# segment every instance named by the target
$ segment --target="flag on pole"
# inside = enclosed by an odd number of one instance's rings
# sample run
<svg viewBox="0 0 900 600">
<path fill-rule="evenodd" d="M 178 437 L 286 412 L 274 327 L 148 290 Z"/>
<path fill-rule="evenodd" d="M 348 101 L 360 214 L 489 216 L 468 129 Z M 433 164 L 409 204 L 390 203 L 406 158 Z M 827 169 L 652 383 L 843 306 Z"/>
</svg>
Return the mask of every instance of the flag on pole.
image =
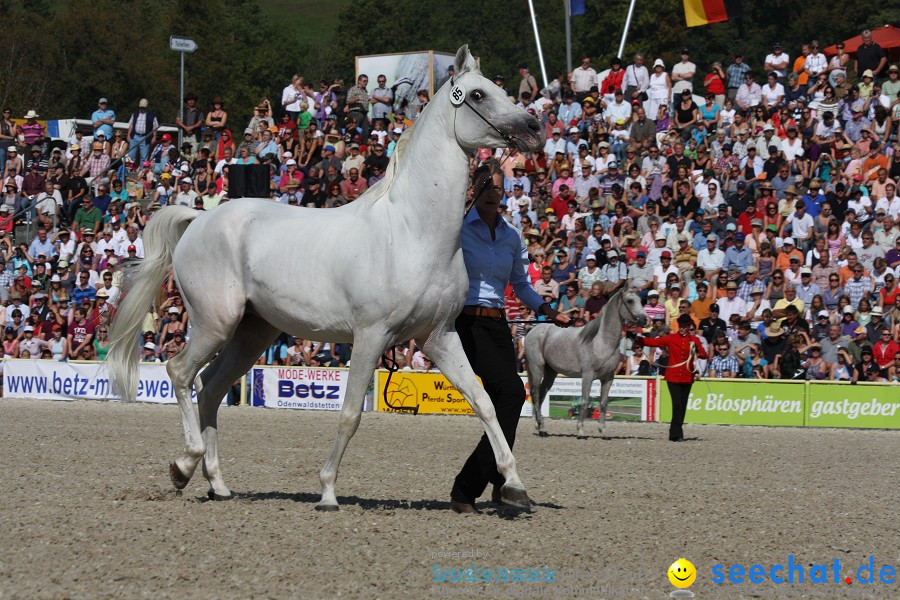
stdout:
<svg viewBox="0 0 900 600">
<path fill-rule="evenodd" d="M 586 11 L 586 0 L 569 0 L 570 6 L 570 14 L 573 16 L 580 15 L 584 15 Z"/>
<path fill-rule="evenodd" d="M 741 16 L 741 5 L 740 0 L 683 0 L 687 27 L 691 27 L 705 25 L 711 23 L 721 22 Z"/>
</svg>

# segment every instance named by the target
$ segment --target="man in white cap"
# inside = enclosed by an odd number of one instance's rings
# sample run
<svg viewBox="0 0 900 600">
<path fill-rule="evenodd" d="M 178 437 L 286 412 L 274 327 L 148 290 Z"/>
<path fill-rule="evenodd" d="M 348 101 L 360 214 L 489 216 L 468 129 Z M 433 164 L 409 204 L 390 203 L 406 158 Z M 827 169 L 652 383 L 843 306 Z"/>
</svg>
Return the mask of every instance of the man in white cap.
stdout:
<svg viewBox="0 0 900 600">
<path fill-rule="evenodd" d="M 139 153 L 141 161 L 149 159 L 151 147 L 156 143 L 156 134 L 159 124 L 156 115 L 148 110 L 148 99 L 144 98 L 139 101 L 138 110 L 132 114 L 128 122 L 128 130 L 126 136 L 126 140 L 129 144 L 127 155 L 132 161 L 136 161 Z"/>
<path fill-rule="evenodd" d="M 812 270 L 807 266 L 803 266 L 800 271 L 801 279 L 800 283 L 796 285 L 797 295 L 806 305 L 810 305 L 814 297 L 822 293 L 821 288 L 812 280 Z"/>
<path fill-rule="evenodd" d="M 179 181 L 179 190 L 175 197 L 175 204 L 190 207 L 194 207 L 195 201 L 198 196 L 197 192 L 192 189 L 193 183 L 192 179 L 189 177 L 182 177 Z"/>
<path fill-rule="evenodd" d="M 105 136 L 106 140 L 111 140 L 113 137 L 113 128 L 116 118 L 115 112 L 108 108 L 108 103 L 107 98 L 103 97 L 98 100 L 98 109 L 91 114 L 91 119 L 94 130 L 93 134 L 95 139 L 102 132 Z"/>
<path fill-rule="evenodd" d="M 42 339 L 34 337 L 34 327 L 30 325 L 26 325 L 23 330 L 24 337 L 25 338 L 19 341 L 19 352 L 27 351 L 31 358 L 39 358 L 42 349 L 49 346 L 48 342 Z"/>
<path fill-rule="evenodd" d="M 607 252 L 607 263 L 601 268 L 599 281 L 604 284 L 604 292 L 608 297 L 625 285 L 628 279 L 627 268 L 623 261 L 619 261 L 619 254 L 617 250 L 611 250 Z"/>
</svg>

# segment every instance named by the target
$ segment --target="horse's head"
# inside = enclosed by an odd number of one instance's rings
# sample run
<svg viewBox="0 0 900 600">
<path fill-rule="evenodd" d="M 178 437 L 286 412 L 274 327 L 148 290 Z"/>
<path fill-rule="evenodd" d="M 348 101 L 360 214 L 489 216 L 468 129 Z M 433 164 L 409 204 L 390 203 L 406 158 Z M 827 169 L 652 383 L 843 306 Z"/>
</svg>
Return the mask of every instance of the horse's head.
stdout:
<svg viewBox="0 0 900 600">
<path fill-rule="evenodd" d="M 436 95 L 435 100 L 447 101 L 455 112 L 451 117 L 457 142 L 465 150 L 470 151 L 480 147 L 494 148 L 511 146 L 521 151 L 539 150 L 545 142 L 544 129 L 535 117 L 511 103 L 501 88 L 483 76 L 465 44 L 458 51 L 455 58 L 455 74 Z"/>
<path fill-rule="evenodd" d="M 640 298 L 636 293 L 629 291 L 623 291 L 621 295 L 621 309 L 620 316 L 626 321 L 632 321 L 641 327 L 645 327 L 649 320 L 643 308 Z"/>
</svg>

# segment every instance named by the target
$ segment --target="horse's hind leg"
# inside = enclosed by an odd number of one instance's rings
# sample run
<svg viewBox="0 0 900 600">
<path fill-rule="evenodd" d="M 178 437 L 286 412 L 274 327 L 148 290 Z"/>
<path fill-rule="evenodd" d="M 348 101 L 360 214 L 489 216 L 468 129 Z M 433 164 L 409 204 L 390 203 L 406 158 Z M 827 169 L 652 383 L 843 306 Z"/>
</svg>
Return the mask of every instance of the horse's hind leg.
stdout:
<svg viewBox="0 0 900 600">
<path fill-rule="evenodd" d="M 203 387 L 198 392 L 198 404 L 200 420 L 200 427 L 206 447 L 203 459 L 203 472 L 210 484 L 209 497 L 214 500 L 226 500 L 234 497 L 222 478 L 217 449 L 217 414 L 223 397 L 234 382 L 247 372 L 278 334 L 278 330 L 262 319 L 253 315 L 247 315 L 240 323 L 233 336 L 212 362 L 200 375 Z"/>
<path fill-rule="evenodd" d="M 357 430 L 360 420 L 365 393 L 371 381 L 373 371 L 381 354 L 390 342 L 385 336 L 366 332 L 356 332 L 354 337 L 357 341 L 354 345 L 345 399 L 341 412 L 338 433 L 330 455 L 320 473 L 320 481 L 322 485 L 322 496 L 315 508 L 322 511 L 333 511 L 338 510 L 335 488 L 337 473 L 343 454 L 350 440 Z"/>
<path fill-rule="evenodd" d="M 532 388 L 531 392 L 532 396 L 532 402 L 535 403 L 535 393 L 537 393 L 537 402 L 534 406 L 534 410 L 538 424 L 539 434 L 542 438 L 548 435 L 545 429 L 544 419 L 541 413 L 541 408 L 544 401 L 547 401 L 547 395 L 553 385 L 558 374 L 552 368 L 545 366 L 543 376 L 537 389 Z"/>
<path fill-rule="evenodd" d="M 176 489 L 184 488 L 192 476 L 206 449 L 196 413 L 193 408 L 191 393 L 193 385 L 201 368 L 225 342 L 225 337 L 213 337 L 200 327 L 193 327 L 191 339 L 185 349 L 167 363 L 167 371 L 172 383 L 182 416 L 185 438 L 185 447 L 183 455 L 170 464 L 170 477 Z"/>
<path fill-rule="evenodd" d="M 588 373 L 583 373 L 582 378 L 582 393 L 579 405 L 577 411 L 578 412 L 576 430 L 576 435 L 578 439 L 586 439 L 584 432 L 584 420 L 585 412 L 589 409 L 590 403 L 590 392 L 593 381 L 593 375 Z"/>
<path fill-rule="evenodd" d="M 609 379 L 601 382 L 600 411 L 599 430 L 602 434 L 605 428 L 605 425 L 607 406 L 610 400 L 609 395 L 614 380 L 611 375 Z"/>
</svg>

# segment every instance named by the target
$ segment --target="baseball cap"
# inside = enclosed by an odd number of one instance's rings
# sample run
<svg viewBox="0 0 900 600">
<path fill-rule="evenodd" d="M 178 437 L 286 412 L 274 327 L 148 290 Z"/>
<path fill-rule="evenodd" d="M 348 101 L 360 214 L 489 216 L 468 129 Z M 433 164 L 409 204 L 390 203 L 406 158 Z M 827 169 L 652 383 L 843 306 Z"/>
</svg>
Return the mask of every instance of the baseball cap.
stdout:
<svg viewBox="0 0 900 600">
<path fill-rule="evenodd" d="M 818 312 L 817 316 L 821 318 L 823 317 L 825 318 L 829 317 L 829 315 L 828 311 L 824 310 L 822 310 Z"/>
<path fill-rule="evenodd" d="M 618 254 L 615 250 L 611 250 L 607 252 L 607 256 L 609 259 L 613 259 L 613 258 L 617 259 L 619 258 Z"/>
<path fill-rule="evenodd" d="M 593 254 L 589 254 L 588 256 L 587 254 L 586 260 L 591 260 L 595 261 L 597 260 L 595 255 Z"/>
<path fill-rule="evenodd" d="M 648 293 L 648 297 L 653 296 L 659 296 L 659 292 L 657 290 L 653 289 L 651 289 Z"/>
<path fill-rule="evenodd" d="M 136 246 L 134 245 L 130 245 L 127 247 L 127 251 L 129 252 L 133 251 L 136 251 Z"/>
<path fill-rule="evenodd" d="M 783 243 L 785 245 L 794 245 L 795 243 L 794 239 L 792 237 L 788 236 L 789 237 L 784 238 Z"/>
<path fill-rule="evenodd" d="M 843 309 L 842 312 L 845 314 L 853 314 L 854 310 L 850 305 L 846 305 Z"/>
</svg>

